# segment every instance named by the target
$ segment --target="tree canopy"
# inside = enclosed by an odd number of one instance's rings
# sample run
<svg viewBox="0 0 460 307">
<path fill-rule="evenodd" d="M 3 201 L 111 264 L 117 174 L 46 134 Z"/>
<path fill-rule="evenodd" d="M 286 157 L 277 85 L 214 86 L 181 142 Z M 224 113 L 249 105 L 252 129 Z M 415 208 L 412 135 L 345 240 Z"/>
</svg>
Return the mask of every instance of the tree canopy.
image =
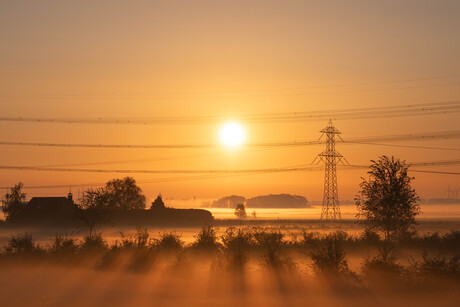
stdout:
<svg viewBox="0 0 460 307">
<path fill-rule="evenodd" d="M 142 190 L 138 187 L 134 178 L 130 177 L 126 177 L 122 179 L 114 179 L 107 182 L 105 187 L 106 195 L 109 207 L 112 208 L 123 209 L 127 210 L 134 209 L 145 209 L 146 203 L 145 205 L 146 200 L 145 196 L 142 194 Z"/>
<path fill-rule="evenodd" d="M 7 221 L 13 220 L 16 216 L 20 215 L 24 208 L 26 204 L 25 202 L 26 198 L 26 194 L 22 192 L 23 184 L 20 182 L 10 189 L 10 192 L 7 192 L 1 202 L 2 204 L 2 210 L 5 215 Z"/>
<path fill-rule="evenodd" d="M 142 190 L 137 186 L 134 178 L 130 177 L 126 177 L 122 179 L 114 179 L 107 182 L 105 187 L 96 189 L 88 189 L 83 192 L 79 200 L 78 205 L 81 210 L 79 213 L 79 218 L 89 229 L 90 235 L 92 235 L 94 229 L 98 226 L 107 222 L 106 212 L 103 212 L 107 209 L 120 209 L 125 210 L 144 209 L 146 197 L 142 194 Z"/>
<path fill-rule="evenodd" d="M 238 204 L 235 209 L 235 215 L 239 218 L 246 218 L 247 216 L 244 204 Z"/>
<path fill-rule="evenodd" d="M 146 200 L 145 196 L 142 194 L 142 190 L 138 187 L 134 178 L 130 177 L 126 177 L 122 179 L 113 179 L 107 182 L 104 188 L 86 190 L 80 200 L 80 206 L 87 207 L 95 206 L 100 208 L 129 210 L 134 209 L 144 209 Z"/>
<path fill-rule="evenodd" d="M 364 224 L 367 230 L 374 230 L 383 232 L 386 244 L 384 248 L 386 254 L 390 250 L 389 243 L 408 231 L 413 230 L 416 224 L 415 217 L 421 212 L 418 203 L 419 198 L 411 184 L 414 178 L 408 175 L 408 166 L 405 162 L 393 157 L 383 156 L 377 161 L 371 160 L 372 164 L 368 172 L 369 176 L 368 180 L 362 177 L 363 181 L 360 185 L 361 189 L 355 199 L 358 210 L 357 218 L 363 218 L 360 222 Z"/>
</svg>

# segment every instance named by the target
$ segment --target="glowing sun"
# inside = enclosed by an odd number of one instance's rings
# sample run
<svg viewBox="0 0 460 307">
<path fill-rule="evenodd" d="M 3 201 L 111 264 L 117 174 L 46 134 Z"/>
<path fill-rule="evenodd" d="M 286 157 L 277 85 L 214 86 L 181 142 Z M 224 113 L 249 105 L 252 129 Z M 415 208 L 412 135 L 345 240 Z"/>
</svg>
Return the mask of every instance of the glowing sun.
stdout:
<svg viewBox="0 0 460 307">
<path fill-rule="evenodd" d="M 223 125 L 220 131 L 220 139 L 222 143 L 228 146 L 234 147 L 242 144 L 244 140 L 245 137 L 245 133 L 243 128 L 240 124 L 232 122 Z"/>
</svg>

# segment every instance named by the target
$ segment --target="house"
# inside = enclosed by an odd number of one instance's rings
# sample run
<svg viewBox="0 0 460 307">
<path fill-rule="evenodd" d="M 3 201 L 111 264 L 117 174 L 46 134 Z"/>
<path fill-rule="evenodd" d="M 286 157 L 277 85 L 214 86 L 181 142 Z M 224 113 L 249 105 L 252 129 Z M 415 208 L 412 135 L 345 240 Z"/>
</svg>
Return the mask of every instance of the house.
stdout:
<svg viewBox="0 0 460 307">
<path fill-rule="evenodd" d="M 24 210 L 23 219 L 29 223 L 40 223 L 55 224 L 66 223 L 74 219 L 77 209 L 77 207 L 73 200 L 72 193 L 69 193 L 67 197 L 33 197 L 28 203 Z"/>
<path fill-rule="evenodd" d="M 67 197 L 33 197 L 28 203 L 28 208 L 33 210 L 42 211 L 46 211 L 53 210 L 51 211 L 60 210 L 63 208 L 71 208 L 75 207 L 73 200 L 72 193 L 69 193 Z"/>
</svg>

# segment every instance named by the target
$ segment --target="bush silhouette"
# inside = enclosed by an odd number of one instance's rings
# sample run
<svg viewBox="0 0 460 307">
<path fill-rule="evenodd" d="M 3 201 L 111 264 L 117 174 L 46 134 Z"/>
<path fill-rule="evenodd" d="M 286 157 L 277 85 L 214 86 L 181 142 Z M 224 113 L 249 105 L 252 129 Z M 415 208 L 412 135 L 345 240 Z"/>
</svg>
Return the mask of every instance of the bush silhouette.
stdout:
<svg viewBox="0 0 460 307">
<path fill-rule="evenodd" d="M 284 239 L 284 234 L 279 230 L 273 228 L 268 230 L 253 230 L 253 236 L 256 246 L 264 250 L 263 262 L 271 269 L 280 269 L 284 266 L 290 263 L 289 259 L 281 257 L 281 250 L 285 247 L 286 243 Z"/>
<path fill-rule="evenodd" d="M 6 253 L 9 254 L 32 256 L 34 255 L 41 254 L 43 251 L 39 245 L 34 242 L 32 235 L 26 232 L 25 234 L 12 235 L 8 242 L 7 246 L 5 248 Z"/>
<path fill-rule="evenodd" d="M 411 271 L 416 275 L 417 280 L 421 281 L 425 281 L 433 279 L 449 279 L 457 281 L 460 281 L 460 255 L 455 255 L 448 259 L 445 254 L 441 254 L 438 256 L 430 257 L 425 250 L 422 254 L 422 261 L 412 261 Z"/>
<path fill-rule="evenodd" d="M 98 234 L 89 235 L 84 237 L 82 242 L 81 247 L 82 252 L 96 252 L 100 253 L 106 251 L 108 247 L 107 244 L 103 238 L 101 233 L 96 233 Z"/>
<path fill-rule="evenodd" d="M 78 253 L 78 249 L 79 249 L 78 243 L 75 239 L 68 237 L 66 237 L 60 234 L 56 234 L 54 239 L 53 239 L 50 251 L 51 254 L 58 257 L 58 258 L 65 257 L 70 257 L 74 256 Z"/>
<path fill-rule="evenodd" d="M 174 231 L 170 232 L 164 232 L 159 234 L 159 238 L 158 239 L 154 239 L 154 246 L 160 250 L 173 251 L 181 250 L 183 248 L 184 244 L 184 243 L 181 238 L 181 235 L 179 235 Z"/>
<path fill-rule="evenodd" d="M 229 268 L 239 271 L 243 270 L 248 260 L 248 255 L 250 247 L 254 244 L 252 233 L 248 232 L 245 232 L 241 229 L 236 230 L 232 227 L 226 229 L 226 232 L 222 235 L 221 239 L 226 256 L 227 256 Z"/>
<path fill-rule="evenodd" d="M 218 251 L 221 245 L 218 241 L 218 238 L 215 229 L 211 226 L 204 226 L 200 231 L 195 237 L 195 241 L 192 244 L 192 248 L 213 251 Z"/>
<path fill-rule="evenodd" d="M 343 246 L 345 239 L 342 233 L 337 232 L 332 234 L 328 234 L 325 239 L 323 245 L 312 252 L 310 254 L 313 264 L 314 269 L 319 273 L 323 273 L 335 275 L 344 275 L 349 274 L 348 264 L 345 258 L 346 254 Z"/>
<path fill-rule="evenodd" d="M 397 289 L 404 284 L 403 278 L 404 268 L 403 266 L 397 263 L 397 258 L 394 256 L 384 256 L 381 251 L 377 256 L 373 257 L 366 257 L 363 262 L 361 270 L 364 277 L 371 285 L 376 286 L 382 288 L 392 288 Z"/>
</svg>

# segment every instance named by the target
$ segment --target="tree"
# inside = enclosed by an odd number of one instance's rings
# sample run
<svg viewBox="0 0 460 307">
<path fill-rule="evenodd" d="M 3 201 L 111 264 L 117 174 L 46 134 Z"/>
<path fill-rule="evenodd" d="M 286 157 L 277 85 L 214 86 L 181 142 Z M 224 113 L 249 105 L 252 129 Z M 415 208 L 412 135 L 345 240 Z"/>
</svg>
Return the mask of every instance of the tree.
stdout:
<svg viewBox="0 0 460 307">
<path fill-rule="evenodd" d="M 366 230 L 381 231 L 384 236 L 384 245 L 382 251 L 383 258 L 386 259 L 390 252 L 395 241 L 402 235 L 415 228 L 416 223 L 415 218 L 420 212 L 418 202 L 419 198 L 411 185 L 411 181 L 415 178 L 408 176 L 408 166 L 405 162 L 393 157 L 381 156 L 378 161 L 371 160 L 372 164 L 368 172 L 369 176 L 367 180 L 362 177 L 363 181 L 360 185 L 361 190 L 355 198 L 355 200 L 358 210 L 357 218 L 364 218 L 361 222 L 366 226 Z"/>
<path fill-rule="evenodd" d="M 79 215 L 79 219 L 83 222 L 85 226 L 89 228 L 89 236 L 92 237 L 94 229 L 100 225 L 106 222 L 105 218 L 104 209 L 107 209 L 108 205 L 108 198 L 106 192 L 104 188 L 100 188 L 96 189 L 90 189 L 83 191 L 82 195 L 79 200 L 78 206 L 80 210 Z"/>
<path fill-rule="evenodd" d="M 235 209 L 235 215 L 239 218 L 246 218 L 247 216 L 244 204 L 238 204 Z"/>
<path fill-rule="evenodd" d="M 162 199 L 162 197 L 160 193 L 155 200 L 156 201 L 152 202 L 150 209 L 152 210 L 157 209 L 164 209 L 165 207 L 165 205 Z"/>
<path fill-rule="evenodd" d="M 26 194 L 22 192 L 23 184 L 20 182 L 11 188 L 9 193 L 7 192 L 4 197 L 1 201 L 2 205 L 2 210 L 5 216 L 7 221 L 12 221 L 17 217 L 24 211 L 26 204 L 25 200 L 26 198 Z"/>
<path fill-rule="evenodd" d="M 124 210 L 139 209 L 145 209 L 145 203 L 146 199 L 141 190 L 136 184 L 135 178 L 130 177 L 126 177 L 122 179 L 114 179 L 107 182 L 105 187 L 105 191 L 109 208 L 124 209 Z"/>
</svg>

